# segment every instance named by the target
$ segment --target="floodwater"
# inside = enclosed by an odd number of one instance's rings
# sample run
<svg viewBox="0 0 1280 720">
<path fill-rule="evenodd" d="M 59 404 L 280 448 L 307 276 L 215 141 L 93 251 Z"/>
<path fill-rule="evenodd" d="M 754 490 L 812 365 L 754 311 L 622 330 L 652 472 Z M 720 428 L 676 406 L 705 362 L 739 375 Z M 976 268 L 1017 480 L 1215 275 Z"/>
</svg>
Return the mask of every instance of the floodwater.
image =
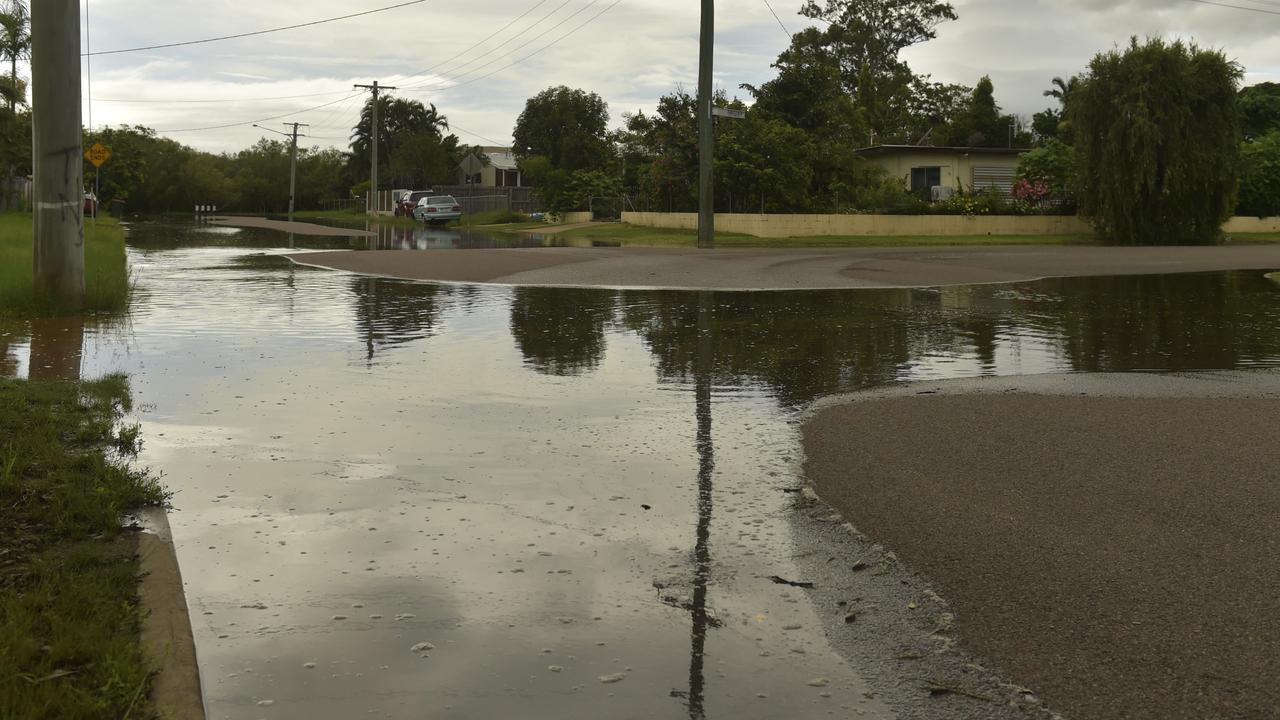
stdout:
<svg viewBox="0 0 1280 720">
<path fill-rule="evenodd" d="M 1073 371 L 1225 369 L 1280 366 L 1280 294 L 1258 273 L 1064 279 L 1010 285 L 911 290 L 732 293 L 521 288 L 413 283 L 298 267 L 272 254 L 282 248 L 345 248 L 350 241 L 157 222 L 132 226 L 129 255 L 139 290 L 128 318 L 0 327 L 0 372 L 36 376 L 96 375 L 117 370 L 130 374 L 146 445 L 142 457 L 175 493 L 171 524 L 187 589 L 210 718 L 666 718 L 893 717 L 883 697 L 824 637 L 821 613 L 800 589 L 771 580 L 798 578 L 793 501 L 799 458 L 798 413 L 826 394 L 906 380 Z M 426 248 L 484 243 L 437 234 Z"/>
</svg>

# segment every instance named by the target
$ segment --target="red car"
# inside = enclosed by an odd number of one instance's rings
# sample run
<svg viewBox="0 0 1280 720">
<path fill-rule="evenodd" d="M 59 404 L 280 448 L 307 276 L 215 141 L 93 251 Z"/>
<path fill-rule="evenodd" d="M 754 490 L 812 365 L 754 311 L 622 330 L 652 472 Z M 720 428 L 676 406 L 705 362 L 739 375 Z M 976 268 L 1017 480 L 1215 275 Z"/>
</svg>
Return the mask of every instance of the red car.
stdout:
<svg viewBox="0 0 1280 720">
<path fill-rule="evenodd" d="M 98 200 L 92 193 L 86 192 L 84 195 L 84 201 L 83 210 L 84 216 L 89 217 L 96 216 L 98 204 Z"/>
<path fill-rule="evenodd" d="M 394 216 L 413 217 L 414 211 L 419 201 L 423 198 L 431 195 L 434 191 L 428 190 L 422 191 L 412 191 L 400 196 L 395 205 L 394 210 Z"/>
</svg>

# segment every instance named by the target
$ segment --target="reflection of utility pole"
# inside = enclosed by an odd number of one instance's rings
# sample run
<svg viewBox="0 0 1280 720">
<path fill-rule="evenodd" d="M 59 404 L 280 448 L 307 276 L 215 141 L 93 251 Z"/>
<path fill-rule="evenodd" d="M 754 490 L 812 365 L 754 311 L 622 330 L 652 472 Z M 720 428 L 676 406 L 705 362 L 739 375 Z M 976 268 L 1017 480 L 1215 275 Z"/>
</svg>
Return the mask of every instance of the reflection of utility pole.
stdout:
<svg viewBox="0 0 1280 720">
<path fill-rule="evenodd" d="M 296 186 L 296 172 L 298 127 L 310 127 L 307 123 L 282 123 L 284 126 L 293 128 L 291 133 L 285 133 L 258 125 L 254 123 L 253 127 L 270 131 L 290 138 L 290 186 L 288 206 L 288 221 L 292 222 L 295 208 Z"/>
<path fill-rule="evenodd" d="M 378 187 L 378 149 L 379 127 L 378 119 L 379 105 L 379 91 L 398 89 L 393 86 L 380 86 L 376 80 L 370 85 L 363 85 L 357 84 L 352 87 L 360 89 L 369 89 L 372 93 L 371 138 L 371 150 L 372 159 L 370 195 L 371 201 L 367 209 L 375 213 L 379 210 Z"/>
<path fill-rule="evenodd" d="M 711 559 L 709 543 L 713 497 L 714 448 L 712 437 L 712 417 L 711 404 L 714 367 L 714 354 L 712 320 L 712 292 L 704 291 L 698 294 L 698 332 L 695 366 L 695 413 L 697 425 L 696 444 L 699 460 L 697 509 L 698 518 L 694 556 L 694 574 L 692 603 L 691 654 L 688 705 L 691 720 L 702 720 L 705 716 L 704 706 L 705 684 L 704 666 L 706 634 L 711 622 L 707 609 L 707 598 Z"/>
<path fill-rule="evenodd" d="M 697 108 L 699 131 L 699 201 L 698 248 L 709 249 L 714 247 L 714 193 L 713 174 L 714 130 L 712 114 L 713 96 L 714 4 L 714 0 L 701 0 L 701 26 L 698 97 Z"/>
<path fill-rule="evenodd" d="M 34 184 L 34 285 L 36 292 L 57 294 L 79 305 L 84 299 L 84 276 L 83 177 L 81 109 L 80 17 L 78 0 L 40 0 L 31 4 L 33 143 Z"/>
</svg>

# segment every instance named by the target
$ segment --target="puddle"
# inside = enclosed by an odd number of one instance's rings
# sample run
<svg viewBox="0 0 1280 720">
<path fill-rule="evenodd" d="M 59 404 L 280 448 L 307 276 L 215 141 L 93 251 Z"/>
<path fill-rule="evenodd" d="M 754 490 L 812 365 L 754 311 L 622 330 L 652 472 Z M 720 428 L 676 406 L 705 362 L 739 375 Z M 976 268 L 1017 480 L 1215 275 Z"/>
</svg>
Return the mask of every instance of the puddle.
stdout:
<svg viewBox="0 0 1280 720">
<path fill-rule="evenodd" d="M 185 578 L 210 718 L 491 717 L 732 718 L 892 716 L 882 699 L 825 639 L 822 620 L 803 589 L 771 579 L 805 580 L 796 556 L 791 492 L 798 449 L 796 412 L 821 395 L 906 380 L 1067 371 L 1219 369 L 1280 366 L 1280 295 L 1258 272 L 1057 280 L 1012 285 L 888 291 L 706 293 L 444 286 L 307 270 L 260 254 L 289 247 L 284 235 L 250 228 L 226 235 L 161 222 L 133 225 L 129 249 L 139 291 L 128 321 L 63 329 L 0 326 L 0 370 L 14 374 L 128 372 L 145 440 L 141 461 L 161 471 L 175 498 L 170 523 Z M 345 238 L 297 238 L 299 248 L 345 247 Z"/>
</svg>

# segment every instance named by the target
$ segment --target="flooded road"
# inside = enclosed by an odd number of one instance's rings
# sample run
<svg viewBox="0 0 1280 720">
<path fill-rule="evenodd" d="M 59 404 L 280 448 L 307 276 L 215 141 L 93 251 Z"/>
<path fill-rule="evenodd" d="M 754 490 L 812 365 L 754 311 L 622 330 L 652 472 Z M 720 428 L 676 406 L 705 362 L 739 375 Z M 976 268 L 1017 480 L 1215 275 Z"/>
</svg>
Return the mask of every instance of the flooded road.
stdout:
<svg viewBox="0 0 1280 720">
<path fill-rule="evenodd" d="M 0 368 L 19 375 L 76 365 L 85 377 L 119 369 L 130 374 L 146 443 L 142 457 L 175 493 L 171 524 L 185 578 L 210 718 L 648 718 L 895 717 L 884 696 L 825 638 L 822 609 L 785 580 L 801 581 L 793 509 L 800 457 L 796 417 L 809 402 L 826 394 L 906 380 L 1087 370 L 1213 369 L 1280 366 L 1280 294 L 1258 273 L 1068 279 L 1013 285 L 889 291 L 685 293 L 421 284 L 301 268 L 271 254 L 292 244 L 274 232 L 155 224 L 131 227 L 129 257 L 139 288 L 128 320 L 57 328 L 0 328 Z M 298 248 L 346 248 L 346 239 L 296 238 Z"/>
</svg>

